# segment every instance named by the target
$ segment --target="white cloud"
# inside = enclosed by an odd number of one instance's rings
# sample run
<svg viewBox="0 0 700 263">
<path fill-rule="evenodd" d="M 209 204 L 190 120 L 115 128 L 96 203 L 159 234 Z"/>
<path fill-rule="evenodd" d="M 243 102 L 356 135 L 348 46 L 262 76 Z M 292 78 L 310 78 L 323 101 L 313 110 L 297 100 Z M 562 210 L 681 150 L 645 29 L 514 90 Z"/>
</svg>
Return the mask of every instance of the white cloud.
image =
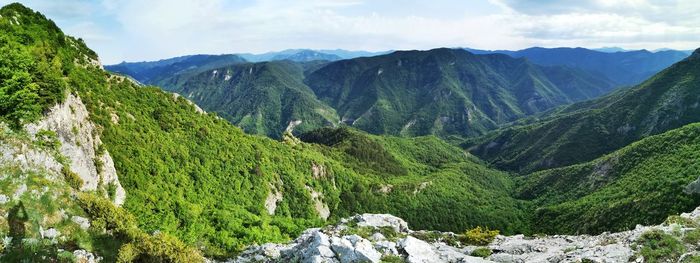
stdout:
<svg viewBox="0 0 700 263">
<path fill-rule="evenodd" d="M 582 46 L 586 47 L 619 46 L 626 48 L 662 48 L 692 49 L 700 43 L 700 0 L 536 0 L 530 1 L 508 0 L 481 0 L 477 1 L 435 0 L 429 4 L 415 0 L 394 1 L 384 0 L 363 1 L 357 0 L 155 0 L 148 1 L 134 0 L 69 1 L 62 0 L 28 0 L 30 6 L 51 16 L 69 33 L 85 39 L 101 56 L 107 64 L 122 61 L 149 60 L 195 53 L 218 53 L 263 52 L 290 48 L 345 49 L 359 50 L 422 49 L 462 46 L 489 49 L 515 49 L 533 46 Z"/>
</svg>

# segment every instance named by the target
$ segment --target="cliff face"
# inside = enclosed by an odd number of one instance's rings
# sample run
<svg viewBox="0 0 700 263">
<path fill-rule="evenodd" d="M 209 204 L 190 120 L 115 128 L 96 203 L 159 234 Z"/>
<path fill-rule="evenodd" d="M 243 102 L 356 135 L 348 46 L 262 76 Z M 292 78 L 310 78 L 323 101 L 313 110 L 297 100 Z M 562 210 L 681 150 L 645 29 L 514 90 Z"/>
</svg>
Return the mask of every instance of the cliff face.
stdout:
<svg viewBox="0 0 700 263">
<path fill-rule="evenodd" d="M 80 177 L 83 181 L 82 191 L 88 191 L 114 189 L 110 196 L 116 205 L 123 204 L 126 194 L 119 181 L 111 156 L 102 146 L 102 142 L 99 137 L 100 131 L 89 119 L 89 113 L 81 99 L 73 94 L 69 94 L 64 102 L 53 106 L 47 115 L 38 122 L 26 125 L 26 130 L 30 136 L 35 137 L 42 131 L 53 131 L 60 142 L 60 154 L 68 159 L 69 169 Z M 57 172 L 61 171 L 62 167 L 51 164 L 51 169 Z"/>
<path fill-rule="evenodd" d="M 53 177 L 57 178 L 66 171 L 71 171 L 80 177 L 83 182 L 80 191 L 89 191 L 113 189 L 109 191 L 113 202 L 117 205 L 123 204 L 126 194 L 120 183 L 110 154 L 102 148 L 98 129 L 89 119 L 89 114 L 80 98 L 74 95 L 70 94 L 63 103 L 55 105 L 42 119 L 37 122 L 26 125 L 24 130 L 17 133 L 26 135 L 28 138 L 17 137 L 3 138 L 0 142 L 0 166 L 16 166 L 24 172 L 44 170 Z M 54 144 L 46 140 L 56 140 L 56 150 L 44 147 L 34 147 L 34 144 Z M 6 133 L 16 133 L 5 127 Z"/>
</svg>

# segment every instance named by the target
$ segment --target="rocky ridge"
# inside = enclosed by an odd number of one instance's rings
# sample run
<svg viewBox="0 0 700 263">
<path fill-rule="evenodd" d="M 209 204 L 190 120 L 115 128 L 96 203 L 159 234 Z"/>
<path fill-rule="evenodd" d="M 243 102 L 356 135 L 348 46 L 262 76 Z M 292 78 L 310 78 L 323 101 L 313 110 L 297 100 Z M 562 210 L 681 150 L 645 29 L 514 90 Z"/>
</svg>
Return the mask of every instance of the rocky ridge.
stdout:
<svg viewBox="0 0 700 263">
<path fill-rule="evenodd" d="M 668 262 L 692 262 L 686 260 L 695 259 L 700 253 L 696 251 L 700 244 L 689 241 L 689 237 L 700 231 L 700 207 L 693 212 L 671 217 L 664 224 L 652 226 L 638 226 L 632 230 L 615 233 L 605 233 L 598 235 L 580 235 L 526 236 L 522 235 L 508 236 L 497 235 L 491 243 L 482 247 L 461 243 L 461 235 L 447 232 L 412 231 L 404 220 L 388 214 L 363 214 L 341 220 L 338 224 L 321 228 L 308 229 L 292 242 L 285 244 L 275 244 L 271 243 L 249 247 L 237 257 L 228 261 L 232 263 L 272 262 L 331 262 L 335 263 L 356 262 L 398 262 L 421 263 L 446 262 L 478 263 L 485 262 L 654 262 L 667 262 L 651 259 L 645 260 L 641 251 L 646 248 L 642 240 L 647 233 L 661 233 L 660 235 L 672 237 L 676 240 L 685 240 L 683 251 L 691 252 L 671 255 Z"/>
</svg>

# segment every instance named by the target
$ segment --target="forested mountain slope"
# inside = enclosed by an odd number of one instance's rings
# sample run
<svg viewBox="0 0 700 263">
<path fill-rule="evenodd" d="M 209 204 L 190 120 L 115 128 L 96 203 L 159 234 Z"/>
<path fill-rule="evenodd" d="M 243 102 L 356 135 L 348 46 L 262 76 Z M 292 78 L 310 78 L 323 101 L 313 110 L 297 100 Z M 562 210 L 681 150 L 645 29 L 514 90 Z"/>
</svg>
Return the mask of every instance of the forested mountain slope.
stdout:
<svg viewBox="0 0 700 263">
<path fill-rule="evenodd" d="M 204 71 L 196 71 L 167 78 L 157 83 L 167 90 L 182 94 L 208 110 L 216 113 L 250 133 L 266 135 L 273 138 L 279 138 L 288 127 L 293 128 L 298 133 L 320 127 L 337 125 L 339 121 L 334 109 L 317 100 L 312 90 L 303 83 L 305 65 L 313 67 L 315 63 L 301 64 L 286 61 L 275 61 L 271 62 L 249 63 L 237 64 Z"/>
<path fill-rule="evenodd" d="M 514 59 L 504 55 L 474 55 L 466 51 L 445 48 L 426 51 L 407 51 L 395 52 L 387 55 L 334 62 L 308 74 L 305 81 L 320 99 L 336 109 L 343 122 L 358 128 L 378 134 L 424 135 L 428 134 L 472 136 L 482 134 L 500 124 L 559 105 L 594 97 L 611 90 L 613 86 L 603 78 L 562 67 L 541 67 L 530 63 L 523 59 Z"/>
<path fill-rule="evenodd" d="M 436 50 L 399 52 L 373 57 L 352 59 L 329 63 L 318 62 L 296 63 L 285 61 L 244 64 L 236 63 L 227 67 L 209 68 L 200 67 L 170 75 L 164 74 L 145 83 L 159 85 L 168 90 L 180 93 L 196 102 L 206 110 L 215 112 L 247 131 L 278 138 L 291 121 L 302 121 L 296 134 L 315 128 L 338 125 L 340 120 L 348 125 L 376 134 L 408 135 L 412 136 L 434 134 L 442 136 L 451 135 L 467 136 L 480 135 L 504 123 L 563 104 L 594 98 L 610 91 L 615 86 L 604 77 L 581 70 L 558 66 L 546 67 L 534 65 L 522 59 L 515 59 L 502 55 L 473 55 L 462 50 L 436 49 Z"/>
<path fill-rule="evenodd" d="M 641 140 L 605 156 L 586 163 L 565 167 L 541 171 L 516 179 L 516 197 L 534 201 L 535 210 L 532 227 L 534 232 L 555 233 L 597 233 L 630 229 L 637 224 L 654 224 L 662 222 L 668 215 L 689 211 L 700 205 L 700 124 L 695 123 Z"/>
<path fill-rule="evenodd" d="M 465 145 L 473 153 L 503 169 L 514 171 L 525 172 L 563 166 L 592 160 L 647 136 L 661 133 L 691 123 L 700 121 L 700 91 L 700 81 L 698 77 L 700 70 L 700 52 L 696 51 L 693 55 L 661 72 L 643 83 L 633 88 L 613 93 L 605 97 L 572 105 L 553 111 L 540 121 L 528 125 L 509 127 L 485 136 Z"/>
</svg>

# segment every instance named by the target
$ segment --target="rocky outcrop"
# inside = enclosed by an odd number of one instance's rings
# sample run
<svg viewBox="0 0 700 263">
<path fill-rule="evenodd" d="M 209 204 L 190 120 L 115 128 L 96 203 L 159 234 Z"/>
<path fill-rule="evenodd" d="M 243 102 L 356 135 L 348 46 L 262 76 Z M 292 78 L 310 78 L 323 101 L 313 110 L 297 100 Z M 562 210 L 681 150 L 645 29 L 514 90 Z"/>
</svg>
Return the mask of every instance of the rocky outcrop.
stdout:
<svg viewBox="0 0 700 263">
<path fill-rule="evenodd" d="M 107 151 L 102 148 L 102 142 L 99 136 L 100 131 L 89 119 L 89 113 L 80 98 L 72 94 L 68 94 L 64 102 L 51 108 L 48 114 L 38 122 L 26 125 L 27 132 L 34 137 L 42 131 L 54 131 L 60 143 L 60 153 L 68 159 L 69 169 L 78 175 L 83 181 L 82 191 L 95 190 L 99 187 L 106 187 L 110 184 L 115 185 L 114 202 L 120 206 L 125 200 L 126 194 L 118 179 L 112 158 Z M 47 154 L 29 152 L 29 158 L 19 158 L 20 161 L 31 162 L 35 165 L 59 172 L 63 166 L 53 157 L 49 158 Z M 3 153 L 12 152 L 3 150 Z"/>
<path fill-rule="evenodd" d="M 256 262 L 378 262 L 384 261 L 417 263 L 446 262 L 468 262 L 472 263 L 493 262 L 626 262 L 632 261 L 645 262 L 639 253 L 642 246 L 635 244 L 645 232 L 659 231 L 673 235 L 682 235 L 696 229 L 700 222 L 700 208 L 690 213 L 683 214 L 677 219 L 692 226 L 667 223 L 655 226 L 638 226 L 633 230 L 615 233 L 605 233 L 593 236 L 585 235 L 576 236 L 562 235 L 532 237 L 523 235 L 507 236 L 498 236 L 488 245 L 479 247 L 463 244 L 448 237 L 458 236 L 452 233 L 416 231 L 410 230 L 406 222 L 397 217 L 384 214 L 364 214 L 341 220 L 339 224 L 322 228 L 309 229 L 291 243 L 285 244 L 268 244 L 250 247 L 236 258 L 228 261 L 237 263 Z M 474 256 L 478 250 L 490 252 L 483 258 Z M 696 251 L 698 244 L 686 244 L 688 251 Z M 692 252 L 683 256 L 696 255 Z"/>
</svg>

